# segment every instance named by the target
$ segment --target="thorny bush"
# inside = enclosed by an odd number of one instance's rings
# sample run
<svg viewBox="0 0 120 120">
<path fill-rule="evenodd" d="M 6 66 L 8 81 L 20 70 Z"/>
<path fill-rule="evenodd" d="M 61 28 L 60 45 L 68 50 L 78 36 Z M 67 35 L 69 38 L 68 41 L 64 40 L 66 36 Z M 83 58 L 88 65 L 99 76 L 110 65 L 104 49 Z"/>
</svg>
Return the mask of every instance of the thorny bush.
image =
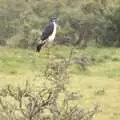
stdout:
<svg viewBox="0 0 120 120">
<path fill-rule="evenodd" d="M 52 61 L 48 64 L 44 73 L 45 81 L 46 84 L 48 80 L 49 81 L 51 85 L 47 85 L 43 87 L 35 87 L 31 85 L 27 80 L 24 88 L 22 87 L 15 87 L 11 85 L 8 85 L 3 88 L 1 88 L 0 95 L 0 119 L 3 120 L 91 120 L 96 112 L 97 112 L 98 106 L 99 105 L 93 105 L 93 107 L 88 109 L 88 108 L 81 107 L 80 105 L 76 105 L 70 104 L 73 102 L 79 100 L 80 96 L 77 92 L 72 92 L 67 89 L 67 85 L 69 77 L 68 74 L 68 66 L 70 65 L 71 55 L 72 57 L 72 52 L 71 50 L 70 56 L 68 60 L 64 59 L 56 61 Z M 38 80 L 41 80 L 40 76 Z"/>
</svg>

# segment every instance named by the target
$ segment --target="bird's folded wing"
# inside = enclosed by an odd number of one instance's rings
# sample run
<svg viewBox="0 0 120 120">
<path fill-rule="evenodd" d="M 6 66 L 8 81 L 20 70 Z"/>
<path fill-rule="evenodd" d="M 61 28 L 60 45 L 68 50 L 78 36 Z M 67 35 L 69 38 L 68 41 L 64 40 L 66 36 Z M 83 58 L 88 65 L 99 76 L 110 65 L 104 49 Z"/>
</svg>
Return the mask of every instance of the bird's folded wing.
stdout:
<svg viewBox="0 0 120 120">
<path fill-rule="evenodd" d="M 41 37 L 42 42 L 43 41 L 47 39 L 48 39 L 48 38 L 53 32 L 54 28 L 54 24 L 52 23 L 51 23 L 47 25 L 43 31 Z"/>
</svg>

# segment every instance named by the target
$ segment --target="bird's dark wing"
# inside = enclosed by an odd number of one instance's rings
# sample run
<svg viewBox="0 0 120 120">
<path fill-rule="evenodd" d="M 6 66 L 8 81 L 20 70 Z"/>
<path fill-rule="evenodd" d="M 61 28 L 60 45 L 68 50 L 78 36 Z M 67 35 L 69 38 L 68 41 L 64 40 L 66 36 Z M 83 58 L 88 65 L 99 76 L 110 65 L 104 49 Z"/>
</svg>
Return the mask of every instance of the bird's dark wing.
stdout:
<svg viewBox="0 0 120 120">
<path fill-rule="evenodd" d="M 49 23 L 51 24 L 47 25 L 42 33 L 41 40 L 43 41 L 47 39 L 48 39 L 48 38 L 52 33 L 54 29 L 54 24 L 53 23 Z"/>
</svg>

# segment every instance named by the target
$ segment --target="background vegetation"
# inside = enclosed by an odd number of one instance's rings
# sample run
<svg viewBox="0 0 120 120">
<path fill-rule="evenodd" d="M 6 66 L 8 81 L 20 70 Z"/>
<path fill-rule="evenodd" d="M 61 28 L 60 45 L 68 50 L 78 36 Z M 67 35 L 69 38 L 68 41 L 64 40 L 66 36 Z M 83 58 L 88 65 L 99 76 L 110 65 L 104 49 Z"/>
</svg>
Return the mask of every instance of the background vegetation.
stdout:
<svg viewBox="0 0 120 120">
<path fill-rule="evenodd" d="M 66 44 L 70 43 L 71 44 L 83 46 L 87 46 L 89 44 L 95 44 L 107 46 L 119 46 L 120 44 L 120 37 L 119 33 L 120 29 L 120 22 L 119 24 L 120 16 L 119 12 L 120 10 L 120 5 L 119 0 L 113 0 L 115 1 L 109 0 L 74 0 L 74 2 L 70 0 L 23 0 L 19 1 L 15 0 L 0 0 L 0 43 L 3 45 L 7 45 L 23 47 L 32 47 L 36 44 L 36 40 L 38 39 L 45 24 L 48 23 L 50 17 L 55 16 L 57 17 L 58 21 L 58 30 L 56 40 L 57 43 Z"/>
</svg>

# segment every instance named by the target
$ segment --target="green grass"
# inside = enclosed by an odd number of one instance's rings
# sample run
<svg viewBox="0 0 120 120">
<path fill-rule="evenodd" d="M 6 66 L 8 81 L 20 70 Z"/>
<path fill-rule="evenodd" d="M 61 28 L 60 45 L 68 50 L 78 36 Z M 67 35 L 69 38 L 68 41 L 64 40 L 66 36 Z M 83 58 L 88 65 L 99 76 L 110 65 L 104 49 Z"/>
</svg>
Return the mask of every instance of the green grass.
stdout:
<svg viewBox="0 0 120 120">
<path fill-rule="evenodd" d="M 73 59 L 77 57 L 84 56 L 85 56 L 90 59 L 94 59 L 94 62 L 90 65 L 88 66 L 86 71 L 84 71 L 80 69 L 80 65 L 72 65 L 69 67 L 69 71 L 70 81 L 68 86 L 68 90 L 69 89 L 73 91 L 79 91 L 82 95 L 82 97 L 79 102 L 84 105 L 90 105 L 95 103 L 99 103 L 100 105 L 100 112 L 96 114 L 94 120 L 120 120 L 120 54 L 120 49 L 118 48 L 96 48 L 90 47 L 86 49 L 82 49 L 74 48 L 73 55 Z M 37 53 L 33 50 L 27 49 L 22 49 L 8 48 L 0 47 L 0 87 L 2 87 L 7 84 L 18 85 L 23 85 L 27 79 L 28 80 L 32 82 L 32 81 L 36 75 L 37 75 L 41 74 L 44 70 L 46 66 L 49 61 L 47 54 L 46 49 L 42 49 L 44 50 L 39 54 L 35 54 Z M 64 57 L 68 58 L 71 47 L 63 46 L 55 46 L 51 51 L 54 58 L 52 59 L 56 59 Z M 37 83 L 39 81 L 36 81 L 36 85 Z M 40 79 L 39 82 L 41 82 Z"/>
</svg>

